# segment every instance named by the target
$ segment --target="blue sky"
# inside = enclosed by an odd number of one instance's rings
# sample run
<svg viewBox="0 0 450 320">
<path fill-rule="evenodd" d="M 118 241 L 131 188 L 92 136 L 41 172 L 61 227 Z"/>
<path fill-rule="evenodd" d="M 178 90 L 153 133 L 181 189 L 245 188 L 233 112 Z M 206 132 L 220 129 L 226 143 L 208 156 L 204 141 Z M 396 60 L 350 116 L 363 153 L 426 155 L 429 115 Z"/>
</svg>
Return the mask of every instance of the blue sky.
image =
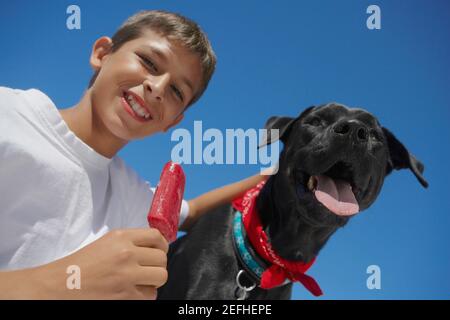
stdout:
<svg viewBox="0 0 450 320">
<path fill-rule="evenodd" d="M 208 34 L 218 57 L 217 70 L 204 97 L 188 111 L 180 127 L 192 130 L 194 120 L 202 120 L 204 131 L 208 128 L 261 128 L 271 115 L 295 115 L 308 106 L 333 101 L 365 108 L 375 115 L 426 165 L 425 176 L 431 186 L 424 190 L 409 171 L 394 172 L 386 181 L 378 201 L 368 210 L 355 217 L 346 227 L 338 231 L 321 252 L 310 272 L 320 284 L 325 294 L 322 299 L 450 299 L 450 239 L 449 160 L 450 116 L 450 5 L 447 1 L 138 1 L 47 1 L 14 1 L 2 3 L 0 13 L 0 31 L 2 46 L 0 64 L 0 85 L 23 89 L 38 88 L 48 94 L 61 109 L 72 106 L 80 99 L 92 73 L 87 60 L 93 43 L 101 35 L 111 35 L 126 18 L 141 9 L 163 9 L 180 13 L 197 21 Z M 142 177 L 155 183 L 175 143 L 170 140 L 170 134 L 159 134 L 127 145 L 120 154 Z M 256 173 L 261 165 L 203 165 L 184 165 L 187 178 L 186 199 L 191 198 L 209 190 Z M 369 30 L 366 26 L 366 7 L 375 3 L 381 7 L 381 30 Z M 66 25 L 66 9 L 71 3 L 81 7 L 81 30 L 67 30 Z M 368 265 L 378 265 L 381 269 L 381 290 L 369 290 L 366 285 Z M 293 299 L 315 299 L 303 287 L 295 285 Z"/>
</svg>

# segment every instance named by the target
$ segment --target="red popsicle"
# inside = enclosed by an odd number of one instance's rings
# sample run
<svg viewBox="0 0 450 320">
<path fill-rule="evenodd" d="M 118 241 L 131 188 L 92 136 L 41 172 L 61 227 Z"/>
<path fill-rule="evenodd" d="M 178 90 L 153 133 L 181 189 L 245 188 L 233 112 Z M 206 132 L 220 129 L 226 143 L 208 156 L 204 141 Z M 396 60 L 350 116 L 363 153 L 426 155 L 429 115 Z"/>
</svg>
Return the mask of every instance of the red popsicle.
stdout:
<svg viewBox="0 0 450 320">
<path fill-rule="evenodd" d="M 150 227 L 158 229 L 168 242 L 175 241 L 178 229 L 180 210 L 183 198 L 185 183 L 185 176 L 181 166 L 179 164 L 169 161 L 164 167 L 161 173 L 160 180 L 156 189 L 150 211 L 147 217 Z"/>
</svg>

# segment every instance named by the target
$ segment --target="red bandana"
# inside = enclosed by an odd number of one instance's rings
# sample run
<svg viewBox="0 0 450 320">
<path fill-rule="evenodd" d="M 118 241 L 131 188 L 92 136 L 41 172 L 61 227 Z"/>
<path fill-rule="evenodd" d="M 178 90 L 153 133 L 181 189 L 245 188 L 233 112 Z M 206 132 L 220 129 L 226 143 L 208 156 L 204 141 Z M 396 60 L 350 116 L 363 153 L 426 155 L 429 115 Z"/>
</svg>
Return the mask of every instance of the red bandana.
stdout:
<svg viewBox="0 0 450 320">
<path fill-rule="evenodd" d="M 253 188 L 247 191 L 244 195 L 233 200 L 232 204 L 234 208 L 242 213 L 244 227 L 252 245 L 260 256 L 271 263 L 273 265 L 265 270 L 261 279 L 260 287 L 264 289 L 271 289 L 281 284 L 287 279 L 293 281 L 297 281 L 303 284 L 305 288 L 309 290 L 313 295 L 318 296 L 322 295 L 322 291 L 316 281 L 305 273 L 315 261 L 315 257 L 310 263 L 294 262 L 285 260 L 276 254 L 273 249 L 263 228 L 255 205 L 257 196 L 264 185 L 265 180 Z"/>
</svg>

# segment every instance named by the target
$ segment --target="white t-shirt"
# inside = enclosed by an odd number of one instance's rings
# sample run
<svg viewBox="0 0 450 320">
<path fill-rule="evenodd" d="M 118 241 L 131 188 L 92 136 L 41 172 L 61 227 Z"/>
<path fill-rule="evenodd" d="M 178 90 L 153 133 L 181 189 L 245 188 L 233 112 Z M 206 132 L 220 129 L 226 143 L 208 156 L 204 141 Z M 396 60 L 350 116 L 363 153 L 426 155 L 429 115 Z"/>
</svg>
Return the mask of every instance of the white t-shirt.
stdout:
<svg viewBox="0 0 450 320">
<path fill-rule="evenodd" d="M 150 184 L 142 179 L 117 156 L 110 159 L 99 154 L 77 137 L 67 126 L 53 102 L 43 92 L 33 89 L 24 91 L 0 87 L 0 270 L 14 270 L 42 265 L 68 255 L 99 238 L 111 230 L 122 228 L 148 228 L 147 216 L 153 198 L 154 188 L 150 188 Z M 189 210 L 187 202 L 183 200 L 180 219 L 180 225 L 184 222 Z"/>
</svg>

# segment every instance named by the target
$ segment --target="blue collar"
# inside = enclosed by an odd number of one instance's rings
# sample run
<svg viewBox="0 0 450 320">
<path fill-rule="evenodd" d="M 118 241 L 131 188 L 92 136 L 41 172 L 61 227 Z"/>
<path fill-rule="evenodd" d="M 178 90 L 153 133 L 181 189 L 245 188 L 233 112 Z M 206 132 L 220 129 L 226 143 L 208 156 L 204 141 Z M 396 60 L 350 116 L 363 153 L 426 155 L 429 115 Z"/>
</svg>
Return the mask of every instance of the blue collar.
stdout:
<svg viewBox="0 0 450 320">
<path fill-rule="evenodd" d="M 260 283 L 263 272 L 269 267 L 269 264 L 260 258 L 252 247 L 248 240 L 246 236 L 245 228 L 243 227 L 242 216 L 241 212 L 236 211 L 234 216 L 233 225 L 233 241 L 235 250 L 240 261 L 244 268 L 258 285 Z"/>
</svg>

